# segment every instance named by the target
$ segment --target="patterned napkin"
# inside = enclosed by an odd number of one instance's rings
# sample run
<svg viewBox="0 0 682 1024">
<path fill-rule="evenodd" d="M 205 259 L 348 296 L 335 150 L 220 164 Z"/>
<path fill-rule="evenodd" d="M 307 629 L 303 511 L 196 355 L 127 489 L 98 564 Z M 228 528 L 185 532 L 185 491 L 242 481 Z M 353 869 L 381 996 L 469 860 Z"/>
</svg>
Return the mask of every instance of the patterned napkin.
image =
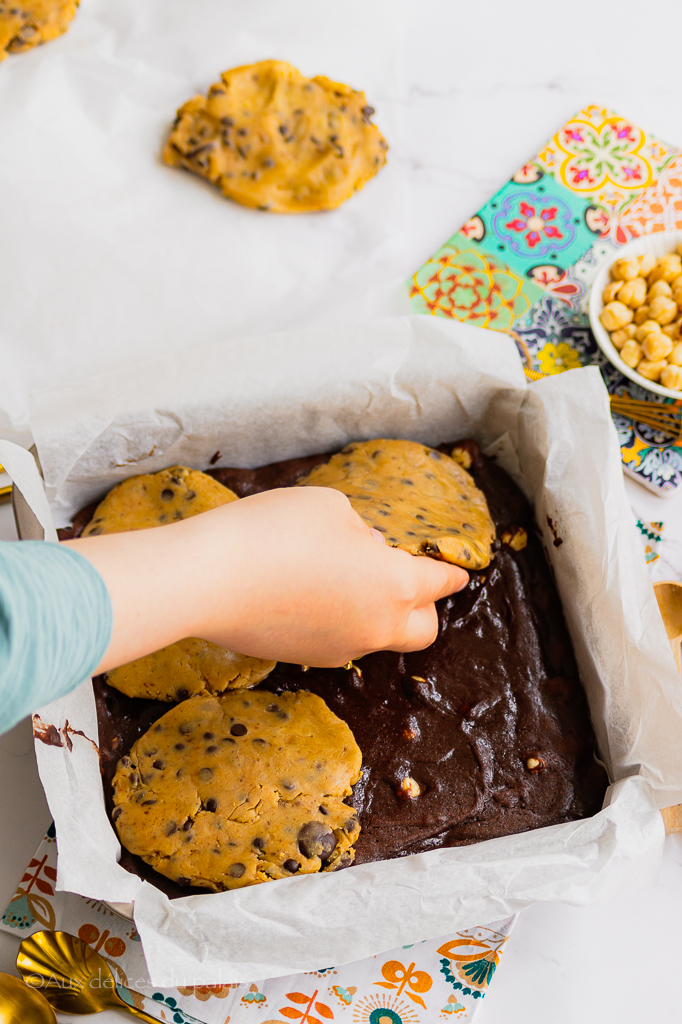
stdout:
<svg viewBox="0 0 682 1024">
<path fill-rule="evenodd" d="M 594 104 L 579 112 L 472 217 L 414 276 L 409 286 L 414 311 L 455 318 L 480 326 L 507 332 L 515 339 L 527 368 L 549 375 L 589 364 L 599 365 L 609 392 L 647 400 L 667 402 L 622 376 L 601 353 L 590 330 L 587 306 L 589 288 L 602 261 L 616 257 L 619 246 L 644 234 L 682 228 L 682 153 L 605 108 Z M 671 492 L 682 484 L 682 442 L 621 416 L 615 416 L 625 471 L 657 493 Z"/>
<path fill-rule="evenodd" d="M 31 861 L 0 923 L 0 929 L 22 938 L 42 929 L 64 930 L 79 937 L 103 955 L 118 982 L 118 991 L 127 1002 L 157 1017 L 160 1021 L 184 1024 L 197 1020 L 206 1024 L 320 1024 L 427 1024 L 439 1020 L 471 1020 L 489 985 L 516 917 L 393 950 L 343 967 L 323 967 L 319 970 L 251 984 L 231 984 L 158 990 L 149 984 L 140 941 L 133 923 L 117 915 L 103 903 L 66 892 L 55 892 L 57 844 L 52 826 Z"/>
</svg>

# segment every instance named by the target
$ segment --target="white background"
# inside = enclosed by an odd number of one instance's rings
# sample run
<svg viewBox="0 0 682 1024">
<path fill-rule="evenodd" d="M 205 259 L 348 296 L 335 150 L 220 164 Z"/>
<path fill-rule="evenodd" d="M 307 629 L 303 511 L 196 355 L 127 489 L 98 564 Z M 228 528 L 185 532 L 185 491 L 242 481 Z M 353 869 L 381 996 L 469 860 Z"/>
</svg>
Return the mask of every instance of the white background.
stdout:
<svg viewBox="0 0 682 1024">
<path fill-rule="evenodd" d="M 0 64 L 0 429 L 26 442 L 26 392 L 164 351 L 262 331 L 409 311 L 403 283 L 575 111 L 591 101 L 608 106 L 682 148 L 681 79 L 676 55 L 682 22 L 679 2 L 580 2 L 562 6 L 527 0 L 465 4 L 455 0 L 420 2 L 278 0 L 86 0 L 64 39 Z M 210 83 L 224 67 L 274 56 L 364 89 L 391 147 L 387 169 L 335 214 L 282 219 L 237 208 L 188 175 L 162 167 L 157 158 L 163 133 L 178 104 Z M 484 1024 L 653 1022 L 679 1022 L 678 976 L 682 953 L 682 836 L 668 838 L 660 884 L 601 907 L 579 910 L 561 906 L 532 907 L 521 916 L 477 1020 Z M 50 820 L 34 767 L 30 732 L 24 723 L 0 742 L 0 904 L 4 907 Z M 643 518 L 665 519 L 673 565 L 682 579 L 682 494 L 666 501 L 628 483 L 630 499 Z M 0 969 L 11 970 L 16 942 L 0 934 Z M 13 536 L 9 508 L 0 508 L 0 538 Z M 121 1018 L 105 1013 L 102 1024 Z"/>
</svg>

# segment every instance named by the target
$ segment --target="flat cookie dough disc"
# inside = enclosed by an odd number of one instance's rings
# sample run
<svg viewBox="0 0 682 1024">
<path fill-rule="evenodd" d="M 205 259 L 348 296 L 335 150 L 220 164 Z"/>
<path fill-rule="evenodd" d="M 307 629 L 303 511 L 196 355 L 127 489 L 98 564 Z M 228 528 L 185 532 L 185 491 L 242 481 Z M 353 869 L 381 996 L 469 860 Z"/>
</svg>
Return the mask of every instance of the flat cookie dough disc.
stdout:
<svg viewBox="0 0 682 1024">
<path fill-rule="evenodd" d="M 19 53 L 56 38 L 66 31 L 78 8 L 80 0 L 0 0 L 0 60 L 4 59 L 8 53 Z"/>
<path fill-rule="evenodd" d="M 496 534 L 484 494 L 475 485 L 470 475 L 452 458 L 421 444 L 409 441 L 380 439 L 350 444 L 327 462 L 316 467 L 299 485 L 334 487 L 346 494 L 355 510 L 367 524 L 383 533 L 389 545 L 399 547 L 415 555 L 427 554 L 468 569 L 481 569 L 489 564 L 492 556 L 491 547 Z"/>
<path fill-rule="evenodd" d="M 348 726 L 332 713 L 321 698 L 308 692 L 274 694 L 244 691 L 217 697 L 195 697 L 173 708 L 133 745 L 129 755 L 120 760 L 113 782 L 115 807 L 112 816 L 122 844 L 162 874 L 183 886 L 195 886 L 220 891 L 304 873 L 331 871 L 351 863 L 360 829 L 354 810 L 343 802 L 360 776 L 361 753 Z"/>
<path fill-rule="evenodd" d="M 270 60 L 224 72 L 220 81 L 211 86 L 207 97 L 196 96 L 181 107 L 162 156 L 168 165 L 184 167 L 218 185 L 225 196 L 247 206 L 282 213 L 317 211 L 336 208 L 374 176 L 386 161 L 387 143 L 369 119 L 373 112 L 363 93 L 320 76 L 308 80 L 286 62 Z"/>
<path fill-rule="evenodd" d="M 150 528 L 187 518 L 237 500 L 238 496 L 232 491 L 204 473 L 181 466 L 174 466 L 156 473 L 133 476 L 116 485 L 99 504 L 90 522 L 82 532 L 82 537 Z"/>
<path fill-rule="evenodd" d="M 271 672 L 276 663 L 235 653 L 199 638 L 188 638 L 107 673 L 107 682 L 129 696 L 167 701 L 180 701 L 194 695 L 219 693 L 226 690 L 255 686 Z M 82 537 L 149 528 L 187 518 L 239 499 L 235 493 L 206 474 L 179 465 L 159 472 L 131 477 L 114 487 L 98 506 L 91 521 L 82 533 Z"/>
</svg>

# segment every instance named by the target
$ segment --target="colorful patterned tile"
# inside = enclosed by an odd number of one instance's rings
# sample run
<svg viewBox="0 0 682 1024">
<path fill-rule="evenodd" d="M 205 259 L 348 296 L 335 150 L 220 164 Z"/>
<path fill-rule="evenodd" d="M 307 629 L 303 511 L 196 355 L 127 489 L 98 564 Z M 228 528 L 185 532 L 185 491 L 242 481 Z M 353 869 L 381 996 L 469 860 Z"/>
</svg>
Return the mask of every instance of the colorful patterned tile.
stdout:
<svg viewBox="0 0 682 1024">
<path fill-rule="evenodd" d="M 646 234 L 682 229 L 682 156 L 676 156 L 661 173 L 657 181 L 630 201 L 623 210 L 620 219 L 620 224 L 626 233 L 625 239 L 636 238 Z"/>
<path fill-rule="evenodd" d="M 551 175 L 545 174 L 533 181 L 521 183 L 512 179 L 482 208 L 478 215 L 480 240 L 491 253 L 495 253 L 516 273 L 531 277 L 550 268 L 566 269 L 578 260 L 594 243 L 608 222 L 603 212 L 588 201 L 556 182 Z"/>
<path fill-rule="evenodd" d="M 656 182 L 660 172 L 679 151 L 648 134 L 630 122 L 604 107 L 593 105 L 581 111 L 562 127 L 538 155 L 537 160 L 559 182 L 574 192 L 620 212 L 633 197 Z"/>
<path fill-rule="evenodd" d="M 553 374 L 586 365 L 598 365 L 610 394 L 625 394 L 639 400 L 655 400 L 651 393 L 622 376 L 601 352 L 591 331 L 587 313 L 574 311 L 550 295 L 545 295 L 514 326 L 513 333 L 525 364 L 540 373 Z M 671 492 L 682 485 L 682 443 L 648 426 L 614 413 L 614 421 L 620 442 L 624 468 L 641 483 L 661 493 Z"/>
<path fill-rule="evenodd" d="M 410 289 L 414 311 L 463 320 L 473 325 L 507 331 L 517 318 L 527 312 L 533 302 L 542 294 L 542 290 L 529 279 L 514 273 L 505 263 L 482 247 L 475 237 L 475 227 L 470 227 L 468 238 L 465 229 L 453 237 L 415 274 Z"/>
<path fill-rule="evenodd" d="M 577 365 L 598 364 L 609 391 L 651 401 L 657 398 L 619 374 L 600 351 L 590 331 L 587 313 L 588 292 L 601 263 L 614 257 L 621 245 L 642 234 L 682 227 L 682 154 L 604 107 L 593 105 L 579 112 L 474 216 L 413 278 L 409 285 L 415 312 L 446 316 L 511 333 L 527 366 L 543 373 L 558 373 Z M 625 471 L 662 495 L 682 485 L 682 445 L 641 424 L 613 415 L 620 438 Z"/>
</svg>

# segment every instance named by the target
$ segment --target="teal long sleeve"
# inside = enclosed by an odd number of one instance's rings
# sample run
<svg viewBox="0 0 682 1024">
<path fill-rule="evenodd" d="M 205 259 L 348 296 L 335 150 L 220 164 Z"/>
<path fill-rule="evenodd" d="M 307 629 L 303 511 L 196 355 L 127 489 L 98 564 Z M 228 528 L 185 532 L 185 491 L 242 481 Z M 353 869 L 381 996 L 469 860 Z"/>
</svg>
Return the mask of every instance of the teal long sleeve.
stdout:
<svg viewBox="0 0 682 1024">
<path fill-rule="evenodd" d="M 109 644 L 112 626 L 112 606 L 104 581 L 88 561 L 74 551 L 56 544 L 37 541 L 0 542 L 0 733 L 9 729 L 23 717 L 72 690 L 90 676 L 101 660 Z"/>
</svg>

